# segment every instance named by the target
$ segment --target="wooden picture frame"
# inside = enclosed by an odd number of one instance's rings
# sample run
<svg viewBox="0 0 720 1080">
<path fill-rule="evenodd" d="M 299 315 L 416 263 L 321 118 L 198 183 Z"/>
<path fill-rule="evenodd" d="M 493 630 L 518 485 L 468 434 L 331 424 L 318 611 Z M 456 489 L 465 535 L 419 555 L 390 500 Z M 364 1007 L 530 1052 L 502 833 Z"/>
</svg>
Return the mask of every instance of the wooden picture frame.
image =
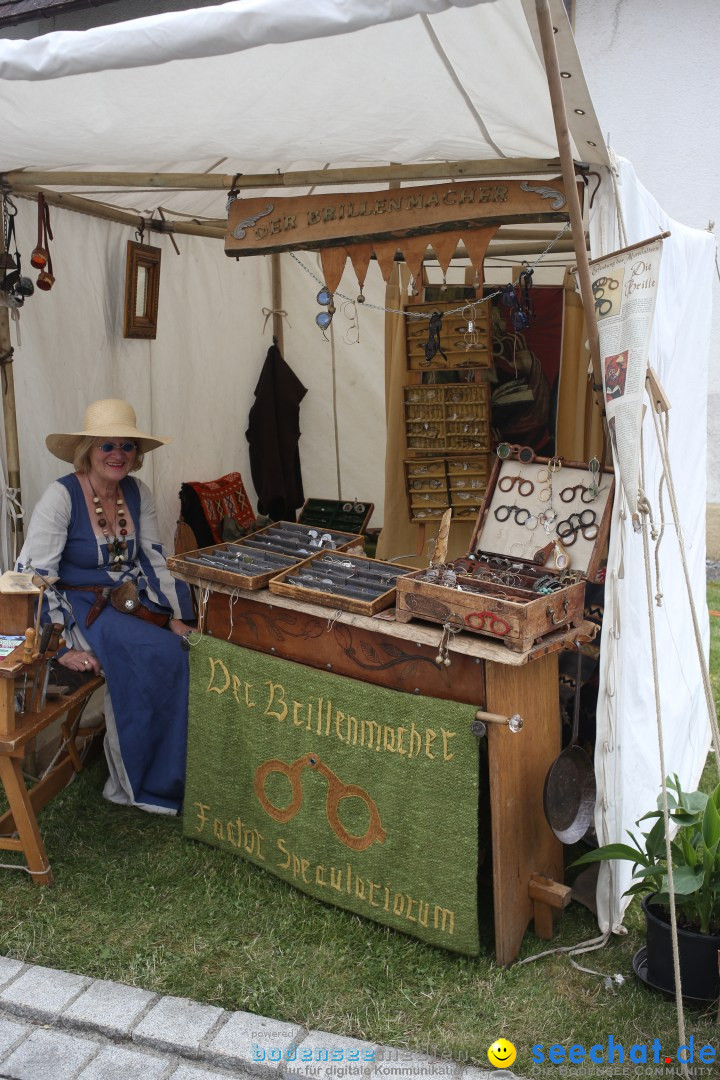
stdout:
<svg viewBox="0 0 720 1080">
<path fill-rule="evenodd" d="M 157 331 L 161 249 L 133 241 L 128 241 L 127 249 L 123 334 L 125 338 L 155 339 Z"/>
</svg>

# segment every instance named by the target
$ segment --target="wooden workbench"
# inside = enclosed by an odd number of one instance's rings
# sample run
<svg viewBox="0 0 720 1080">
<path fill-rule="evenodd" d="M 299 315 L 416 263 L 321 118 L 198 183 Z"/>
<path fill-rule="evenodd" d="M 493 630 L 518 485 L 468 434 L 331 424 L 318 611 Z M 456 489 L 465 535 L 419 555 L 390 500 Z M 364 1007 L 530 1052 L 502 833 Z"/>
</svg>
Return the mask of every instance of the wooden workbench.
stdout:
<svg viewBox="0 0 720 1080">
<path fill-rule="evenodd" d="M 519 713 L 525 724 L 517 734 L 501 723 L 487 724 L 496 959 L 501 965 L 513 961 L 535 909 L 527 888 L 534 873 L 561 883 L 563 871 L 563 848 L 546 823 L 543 807 L 544 780 L 549 767 L 561 749 L 557 654 L 579 634 L 589 632 L 589 624 L 549 636 L 526 653 L 513 652 L 494 640 L 461 633 L 450 644 L 451 666 L 439 668 L 435 661 L 443 629 L 419 622 L 399 623 L 385 613 L 372 617 L 331 610 L 264 591 L 242 592 L 190 575 L 175 573 L 199 589 L 203 632 L 248 648 L 401 691 L 472 704 L 488 712 L 508 716 Z"/>
<path fill-rule="evenodd" d="M 31 685 L 38 664 L 42 673 L 43 663 L 40 659 L 28 666 L 11 655 L 0 662 L 0 776 L 10 809 L 0 817 L 0 850 L 20 851 L 24 854 L 28 870 L 35 885 L 52 885 L 53 875 L 35 814 L 69 783 L 72 773 L 81 771 L 83 762 L 78 743 L 79 738 L 88 739 L 104 730 L 104 722 L 93 729 L 79 732 L 79 723 L 85 705 L 94 691 L 105 683 L 101 676 L 92 676 L 77 690 L 57 698 L 37 711 L 20 714 L 15 712 L 15 690 L 25 691 L 29 680 Z M 60 752 L 50 771 L 29 791 L 26 786 L 22 766 L 27 746 L 40 732 L 60 718 L 63 743 Z"/>
</svg>

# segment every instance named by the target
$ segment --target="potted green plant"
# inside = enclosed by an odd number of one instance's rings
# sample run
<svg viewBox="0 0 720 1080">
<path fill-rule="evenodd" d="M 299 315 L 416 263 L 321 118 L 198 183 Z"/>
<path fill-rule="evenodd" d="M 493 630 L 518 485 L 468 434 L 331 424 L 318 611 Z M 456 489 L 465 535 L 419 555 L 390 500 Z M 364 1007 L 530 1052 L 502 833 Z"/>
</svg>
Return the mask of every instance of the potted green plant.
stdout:
<svg viewBox="0 0 720 1080">
<path fill-rule="evenodd" d="M 717 997 L 720 990 L 718 966 L 720 945 L 720 785 L 709 795 L 701 791 L 683 792 L 678 776 L 667 779 L 669 814 L 674 833 L 671 842 L 671 852 L 679 944 L 681 985 L 684 996 L 706 1000 Z M 640 959 L 641 950 L 635 957 L 635 970 L 649 985 L 674 993 L 674 974 L 669 905 L 666 844 L 662 800 L 659 795 L 657 808 L 637 820 L 638 826 L 647 821 L 655 821 L 649 830 L 641 833 L 641 841 L 630 831 L 632 845 L 620 843 L 609 844 L 587 853 L 575 861 L 571 866 L 581 866 L 600 861 L 623 860 L 631 862 L 633 883 L 624 895 L 645 894 L 642 904 L 646 919 L 646 959 Z"/>
</svg>

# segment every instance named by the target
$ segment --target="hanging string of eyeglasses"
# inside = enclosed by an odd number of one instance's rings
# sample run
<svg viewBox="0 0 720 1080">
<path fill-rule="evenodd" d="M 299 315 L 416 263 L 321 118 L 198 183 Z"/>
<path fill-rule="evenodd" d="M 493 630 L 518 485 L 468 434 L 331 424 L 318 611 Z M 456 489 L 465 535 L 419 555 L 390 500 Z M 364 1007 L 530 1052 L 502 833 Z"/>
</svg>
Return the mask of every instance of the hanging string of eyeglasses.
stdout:
<svg viewBox="0 0 720 1080">
<path fill-rule="evenodd" d="M 466 299 L 456 308 L 448 310 L 444 315 L 464 314 L 469 311 L 468 322 L 472 326 L 477 320 L 477 308 L 499 297 L 502 304 L 510 309 L 510 321 L 517 332 L 528 328 L 533 310 L 530 290 L 534 271 L 570 228 L 570 223 L 566 222 L 544 250 L 531 262 L 525 262 L 517 278 L 504 286 L 493 289 L 485 295 L 472 300 Z M 318 313 L 315 320 L 323 332 L 329 328 L 336 310 L 335 298 L 354 304 L 365 304 L 368 308 L 417 320 L 432 320 L 432 313 L 393 308 L 378 304 L 367 303 L 361 287 L 356 299 L 339 292 L 333 294 L 327 287 L 322 279 L 293 252 L 289 252 L 291 256 L 298 264 L 320 287 L 316 299 L 326 310 Z"/>
</svg>

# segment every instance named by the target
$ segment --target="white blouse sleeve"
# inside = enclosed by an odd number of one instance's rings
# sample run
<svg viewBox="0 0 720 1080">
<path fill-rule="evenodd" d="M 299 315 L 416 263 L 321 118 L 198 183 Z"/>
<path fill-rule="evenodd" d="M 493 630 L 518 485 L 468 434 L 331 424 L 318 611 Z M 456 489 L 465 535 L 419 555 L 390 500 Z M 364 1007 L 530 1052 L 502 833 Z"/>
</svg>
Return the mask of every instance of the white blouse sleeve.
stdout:
<svg viewBox="0 0 720 1080">
<path fill-rule="evenodd" d="M 60 561 L 67 539 L 72 507 L 70 493 L 61 483 L 54 482 L 46 490 L 36 505 L 31 517 L 25 541 L 15 566 L 20 571 L 31 568 L 43 577 L 57 578 Z M 50 588 L 46 593 L 49 614 L 51 621 L 64 624 L 68 622 L 56 592 Z"/>
</svg>

